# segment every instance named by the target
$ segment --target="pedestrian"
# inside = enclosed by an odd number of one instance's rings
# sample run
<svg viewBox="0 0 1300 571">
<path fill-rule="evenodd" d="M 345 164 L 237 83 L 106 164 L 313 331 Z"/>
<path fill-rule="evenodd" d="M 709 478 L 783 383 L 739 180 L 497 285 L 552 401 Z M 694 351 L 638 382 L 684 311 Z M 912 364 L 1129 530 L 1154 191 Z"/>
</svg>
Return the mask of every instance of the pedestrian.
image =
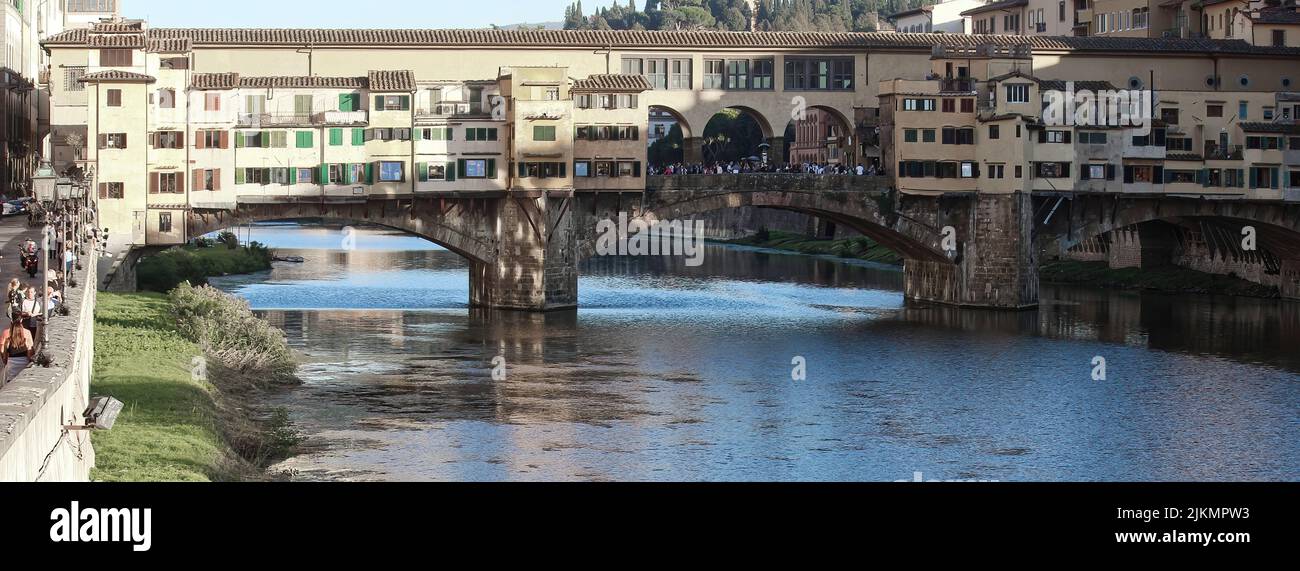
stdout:
<svg viewBox="0 0 1300 571">
<path fill-rule="evenodd" d="M 72 275 L 77 256 L 70 245 L 64 249 L 63 263 L 64 267 L 63 273 L 66 275 Z"/>
<path fill-rule="evenodd" d="M 20 315 L 24 327 L 34 335 L 38 329 L 39 319 L 43 314 L 40 300 L 36 297 L 36 289 L 29 285 L 24 289 L 24 296 L 21 302 L 20 311 Z"/>
<path fill-rule="evenodd" d="M 23 296 L 21 282 L 15 278 L 10 281 L 5 299 L 6 307 L 6 317 L 12 320 L 17 318 L 21 312 L 21 304 Z"/>
<path fill-rule="evenodd" d="M 34 346 L 33 335 L 17 320 L 13 320 L 10 325 L 0 336 L 0 347 L 3 347 L 3 351 L 0 355 L 4 362 L 4 376 L 0 381 L 6 383 L 17 377 L 18 373 L 28 367 L 34 357 Z"/>
</svg>

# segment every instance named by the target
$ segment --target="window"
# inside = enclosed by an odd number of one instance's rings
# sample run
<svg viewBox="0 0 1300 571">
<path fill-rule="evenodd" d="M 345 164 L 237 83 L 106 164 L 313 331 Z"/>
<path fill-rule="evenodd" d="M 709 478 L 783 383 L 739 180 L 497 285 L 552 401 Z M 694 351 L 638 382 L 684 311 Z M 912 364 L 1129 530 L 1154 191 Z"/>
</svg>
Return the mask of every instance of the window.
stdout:
<svg viewBox="0 0 1300 571">
<path fill-rule="evenodd" d="M 210 148 L 215 149 L 224 149 L 228 148 L 228 137 L 227 132 L 218 130 L 197 130 L 195 133 L 195 148 L 198 149 Z"/>
<path fill-rule="evenodd" d="M 171 172 L 156 172 L 150 174 L 149 183 L 149 194 L 177 194 L 183 192 L 181 173 Z"/>
<path fill-rule="evenodd" d="M 110 133 L 99 135 L 99 149 L 123 149 L 127 148 L 127 134 L 123 133 Z"/>
<path fill-rule="evenodd" d="M 404 167 L 405 163 L 398 161 L 383 161 L 379 163 L 379 176 L 378 180 L 381 182 L 400 182 L 404 181 Z"/>
<path fill-rule="evenodd" d="M 1055 143 L 1064 143 L 1068 142 L 1068 131 L 1044 131 L 1045 135 L 1045 141 L 1040 142 Z"/>
<path fill-rule="evenodd" d="M 645 76 L 654 89 L 667 89 L 667 59 L 649 59 L 644 61 L 646 70 Z"/>
<path fill-rule="evenodd" d="M 546 87 L 544 94 L 543 99 L 547 101 L 558 101 L 560 98 L 560 91 L 559 87 Z"/>
<path fill-rule="evenodd" d="M 1107 132 L 1097 132 L 1081 131 L 1078 133 L 1079 143 L 1082 144 L 1103 145 L 1107 143 Z"/>
<path fill-rule="evenodd" d="M 427 128 L 423 129 L 422 137 L 424 140 L 439 141 L 448 141 L 453 140 L 454 136 L 453 127 L 437 127 L 433 128 Z"/>
<path fill-rule="evenodd" d="M 205 106 L 205 111 L 219 111 L 221 108 L 221 95 L 218 93 L 206 93 L 204 98 Z"/>
<path fill-rule="evenodd" d="M 315 174 L 318 169 L 310 168 L 296 168 L 296 174 L 295 181 L 302 184 L 311 183 L 316 183 Z"/>
<path fill-rule="evenodd" d="M 774 86 L 773 82 L 774 74 L 774 61 L 771 59 L 760 59 L 752 61 L 751 70 L 751 89 L 758 90 L 771 90 Z"/>
<path fill-rule="evenodd" d="M 965 98 L 961 100 L 961 112 L 966 113 L 974 113 L 974 99 Z"/>
<path fill-rule="evenodd" d="M 193 190 L 214 191 L 220 190 L 220 169 L 198 169 L 194 171 L 194 183 Z"/>
<path fill-rule="evenodd" d="M 1276 29 L 1271 31 L 1271 45 L 1275 47 L 1282 47 L 1286 46 L 1286 30 Z"/>
<path fill-rule="evenodd" d="M 290 183 L 290 173 L 291 169 L 287 168 L 269 168 L 269 178 L 270 184 L 282 185 L 286 185 Z"/>
<path fill-rule="evenodd" d="M 1159 166 L 1143 165 L 1126 165 L 1124 168 L 1124 182 L 1128 184 L 1137 183 L 1163 183 L 1163 167 Z"/>
<path fill-rule="evenodd" d="M 104 199 L 118 199 L 125 195 L 126 187 L 125 183 L 119 182 L 99 182 L 99 198 Z"/>
<path fill-rule="evenodd" d="M 574 166 L 574 177 L 585 178 L 590 176 L 590 161 L 575 161 Z"/>
<path fill-rule="evenodd" d="M 375 97 L 375 111 L 408 111 L 410 108 L 410 95 L 379 95 Z"/>
<path fill-rule="evenodd" d="M 924 129 L 921 131 L 922 135 L 922 142 L 929 143 L 934 143 L 936 140 L 936 130 L 932 129 Z"/>
<path fill-rule="evenodd" d="M 703 89 L 722 89 L 724 85 L 723 81 L 726 64 L 724 60 L 705 60 L 704 82 Z M 574 176 L 583 176 L 578 174 Z"/>
<path fill-rule="evenodd" d="M 622 60 L 623 68 L 622 74 L 627 75 L 644 75 L 644 70 L 643 62 L 641 59 L 631 58 L 625 58 Z"/>
<path fill-rule="evenodd" d="M 1177 125 L 1179 122 L 1179 109 L 1175 108 L 1161 108 L 1161 120 L 1170 125 Z"/>
<path fill-rule="evenodd" d="M 251 115 L 262 115 L 265 111 L 266 95 L 246 95 L 244 98 L 244 113 Z"/>
<path fill-rule="evenodd" d="M 1023 165 L 1016 165 L 1014 169 L 1014 175 L 1016 179 L 1022 178 L 1023 174 Z"/>
<path fill-rule="evenodd" d="M 1249 180 L 1251 188 L 1279 188 L 1278 168 L 1274 167 L 1252 167 L 1249 171 L 1250 178 Z"/>
<path fill-rule="evenodd" d="M 133 66 L 133 55 L 134 51 L 130 49 L 106 49 L 99 49 L 99 64 L 103 67 L 129 67 Z"/>
<path fill-rule="evenodd" d="M 1006 97 L 1007 103 L 1028 103 L 1030 95 L 1030 86 L 1026 84 L 1005 85 Z"/>
<path fill-rule="evenodd" d="M 817 58 L 787 57 L 785 61 L 785 90 L 850 90 L 854 88 L 854 60 L 850 58 Z"/>
<path fill-rule="evenodd" d="M 102 12 L 115 12 L 116 0 L 66 0 L 66 11 L 73 13 Z"/>
<path fill-rule="evenodd" d="M 934 111 L 936 108 L 934 99 L 927 99 L 905 98 L 903 101 L 903 111 Z"/>
<path fill-rule="evenodd" d="M 314 132 L 310 131 L 297 131 L 295 134 L 295 148 L 304 149 L 314 148 Z"/>
<path fill-rule="evenodd" d="M 726 62 L 727 78 L 726 88 L 730 90 L 744 90 L 749 88 L 749 61 L 745 60 L 730 60 Z"/>
<path fill-rule="evenodd" d="M 562 178 L 567 177 L 567 172 L 566 163 L 548 162 L 520 162 L 518 169 L 518 176 L 521 178 Z"/>
<path fill-rule="evenodd" d="M 941 102 L 941 108 L 942 112 L 949 113 L 955 112 L 956 105 L 955 100 L 949 99 L 942 99 Z"/>
<path fill-rule="evenodd" d="M 1238 114 L 1238 120 L 1244 121 L 1248 119 L 1248 101 L 1239 101 Z"/>
<path fill-rule="evenodd" d="M 1274 107 L 1264 107 L 1262 110 L 1262 116 L 1265 121 L 1271 121 L 1274 117 Z"/>
<path fill-rule="evenodd" d="M 445 163 L 431 163 L 427 165 L 427 180 L 432 181 L 441 181 L 446 180 L 447 167 Z"/>
<path fill-rule="evenodd" d="M 172 230 L 172 213 L 168 212 L 159 212 L 159 232 L 164 233 L 170 233 Z"/>
<path fill-rule="evenodd" d="M 64 80 L 63 87 L 65 91 L 85 91 L 85 86 L 80 80 L 86 75 L 86 67 L 66 67 L 64 70 Z"/>
<path fill-rule="evenodd" d="M 1082 174 L 1088 179 L 1100 180 L 1106 178 L 1107 172 L 1107 164 L 1087 164 Z"/>
<path fill-rule="evenodd" d="M 691 81 L 692 63 L 692 59 L 674 59 L 670 61 L 671 71 L 669 85 L 669 89 L 692 89 Z"/>
<path fill-rule="evenodd" d="M 107 89 L 107 106 L 112 107 L 122 107 L 122 91 L 119 89 Z"/>
<path fill-rule="evenodd" d="M 294 96 L 295 111 L 295 115 L 302 116 L 311 115 L 313 110 L 313 97 L 308 94 L 300 94 Z"/>
<path fill-rule="evenodd" d="M 1000 179 L 1005 178 L 1005 165 L 999 165 L 987 165 L 987 178 L 994 179 Z"/>
<path fill-rule="evenodd" d="M 913 143 L 918 142 L 917 129 L 904 129 L 904 142 Z"/>
<path fill-rule="evenodd" d="M 482 159 L 463 159 L 463 163 L 464 167 L 462 175 L 465 178 L 477 179 L 488 178 L 488 160 Z"/>
<path fill-rule="evenodd" d="M 960 163 L 960 172 L 959 174 L 960 178 L 974 178 L 978 177 L 978 169 L 975 163 L 967 161 Z"/>
<path fill-rule="evenodd" d="M 241 168 L 236 170 L 236 184 L 257 184 L 264 185 L 268 184 L 270 177 L 269 169 L 259 168 Z"/>
<path fill-rule="evenodd" d="M 180 149 L 184 148 L 183 137 L 183 133 L 178 131 L 160 131 L 153 134 L 153 147 L 157 149 Z"/>
<path fill-rule="evenodd" d="M 1040 162 L 1036 164 L 1036 178 L 1070 178 L 1070 163 L 1056 162 Z"/>
<path fill-rule="evenodd" d="M 533 131 L 533 141 L 556 141 L 556 126 L 549 126 L 535 125 Z"/>
<path fill-rule="evenodd" d="M 174 89 L 167 89 L 160 89 L 157 94 L 158 100 L 158 108 L 176 108 L 176 93 Z"/>
<path fill-rule="evenodd" d="M 465 131 L 467 141 L 496 141 L 498 138 L 498 128 L 466 128 Z"/>
<path fill-rule="evenodd" d="M 1206 113 L 1208 117 L 1223 117 L 1223 104 L 1207 104 Z"/>
</svg>

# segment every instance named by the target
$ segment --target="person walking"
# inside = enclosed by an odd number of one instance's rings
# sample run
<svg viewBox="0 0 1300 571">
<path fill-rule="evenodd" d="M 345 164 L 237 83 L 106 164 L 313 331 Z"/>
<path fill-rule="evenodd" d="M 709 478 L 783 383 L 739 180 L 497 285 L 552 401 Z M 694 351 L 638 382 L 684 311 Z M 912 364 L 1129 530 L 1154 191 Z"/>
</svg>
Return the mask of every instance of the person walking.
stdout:
<svg viewBox="0 0 1300 571">
<path fill-rule="evenodd" d="M 17 319 L 21 311 L 21 304 L 23 297 L 21 283 L 16 277 L 9 282 L 7 293 L 5 298 L 6 308 L 6 317 L 12 320 Z"/>
<path fill-rule="evenodd" d="M 0 379 L 0 383 L 7 383 L 16 378 L 19 373 L 29 366 L 34 356 L 34 343 L 32 334 L 26 329 L 21 321 L 13 320 L 10 325 L 0 336 L 0 345 L 3 349 L 0 356 L 4 363 L 4 374 Z"/>
</svg>

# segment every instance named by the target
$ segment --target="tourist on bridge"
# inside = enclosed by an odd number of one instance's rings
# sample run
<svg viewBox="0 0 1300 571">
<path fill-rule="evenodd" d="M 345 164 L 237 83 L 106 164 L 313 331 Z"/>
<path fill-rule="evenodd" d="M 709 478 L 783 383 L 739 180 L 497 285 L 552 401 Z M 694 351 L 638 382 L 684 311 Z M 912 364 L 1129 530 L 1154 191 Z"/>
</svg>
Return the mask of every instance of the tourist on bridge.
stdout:
<svg viewBox="0 0 1300 571">
<path fill-rule="evenodd" d="M 10 325 L 0 336 L 0 347 L 3 347 L 3 351 L 0 355 L 4 362 L 4 370 L 3 377 L 0 377 L 0 383 L 6 383 L 13 379 L 30 364 L 34 356 L 34 339 L 32 333 L 18 320 L 13 320 Z"/>
<path fill-rule="evenodd" d="M 12 320 L 18 319 L 18 317 L 21 313 L 21 307 L 23 296 L 21 283 L 16 277 L 9 282 L 8 290 L 5 298 L 6 306 L 6 317 Z"/>
<path fill-rule="evenodd" d="M 20 310 L 20 315 L 24 327 L 34 335 L 38 329 L 39 319 L 43 312 L 41 304 L 41 300 L 37 298 L 36 289 L 31 286 L 27 286 L 24 291 L 24 296 L 21 303 Z"/>
</svg>

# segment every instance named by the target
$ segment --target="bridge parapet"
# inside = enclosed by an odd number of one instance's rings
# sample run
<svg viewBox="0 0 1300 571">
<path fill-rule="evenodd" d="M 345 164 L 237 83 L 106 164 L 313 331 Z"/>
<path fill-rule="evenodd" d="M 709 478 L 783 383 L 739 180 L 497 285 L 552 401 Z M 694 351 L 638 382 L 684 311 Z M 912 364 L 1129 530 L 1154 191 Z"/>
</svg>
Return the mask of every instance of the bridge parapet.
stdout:
<svg viewBox="0 0 1300 571">
<path fill-rule="evenodd" d="M 647 191 L 711 190 L 742 191 L 791 191 L 884 192 L 890 188 L 892 181 L 890 177 L 874 176 L 794 174 L 781 173 L 745 173 L 741 174 L 709 174 L 663 175 L 647 177 Z"/>
<path fill-rule="evenodd" d="M 52 319 L 48 332 L 49 341 L 44 350 L 53 360 L 53 366 L 46 368 L 33 364 L 0 390 L 0 481 L 87 481 L 94 463 L 94 455 L 88 431 L 67 431 L 64 426 L 85 424 L 82 415 L 87 406 L 94 353 L 94 316 L 96 304 L 97 254 L 91 253 L 81 259 L 84 269 L 74 273 L 79 287 L 67 289 L 65 303 L 72 313 Z"/>
</svg>

